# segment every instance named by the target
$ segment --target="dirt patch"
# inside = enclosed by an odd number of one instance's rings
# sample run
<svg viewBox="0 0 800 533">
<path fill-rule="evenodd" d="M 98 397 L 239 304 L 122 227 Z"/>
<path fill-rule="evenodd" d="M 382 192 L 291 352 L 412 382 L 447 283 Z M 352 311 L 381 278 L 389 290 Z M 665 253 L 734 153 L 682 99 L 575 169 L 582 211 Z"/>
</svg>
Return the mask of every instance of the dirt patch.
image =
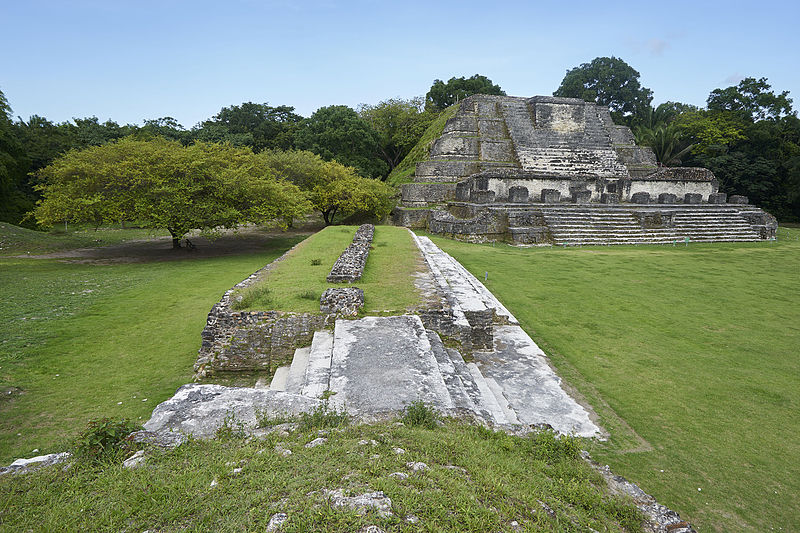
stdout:
<svg viewBox="0 0 800 533">
<path fill-rule="evenodd" d="M 152 262 L 205 258 L 210 258 L 259 252 L 275 238 L 305 237 L 312 234 L 322 228 L 315 225 L 307 225 L 301 227 L 284 230 L 249 227 L 227 232 L 216 238 L 212 239 L 197 235 L 188 236 L 195 248 L 173 249 L 171 237 L 155 237 L 150 239 L 134 240 L 121 244 L 95 248 L 80 248 L 43 254 L 29 254 L 12 256 L 17 258 L 38 259 L 57 259 L 67 263 L 114 264 L 119 263 Z"/>
</svg>

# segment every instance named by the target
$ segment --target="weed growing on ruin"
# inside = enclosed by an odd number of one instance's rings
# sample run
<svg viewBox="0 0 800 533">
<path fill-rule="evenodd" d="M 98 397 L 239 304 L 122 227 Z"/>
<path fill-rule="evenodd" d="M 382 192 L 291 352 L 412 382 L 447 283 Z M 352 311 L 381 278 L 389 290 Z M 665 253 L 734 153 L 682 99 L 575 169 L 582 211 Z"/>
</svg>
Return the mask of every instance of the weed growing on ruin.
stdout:
<svg viewBox="0 0 800 533">
<path fill-rule="evenodd" d="M 332 428 L 343 427 L 347 426 L 350 422 L 351 417 L 344 411 L 330 406 L 326 399 L 322 404 L 318 406 L 311 411 L 301 413 L 297 420 L 299 424 L 298 429 L 305 432 L 313 429 Z"/>
<path fill-rule="evenodd" d="M 264 308 L 269 308 L 273 300 L 271 290 L 267 285 L 262 283 L 247 288 L 242 290 L 235 295 L 231 307 L 237 310 L 246 309 L 257 306 Z"/>
<path fill-rule="evenodd" d="M 228 412 L 224 418 L 221 426 L 216 430 L 216 438 L 223 440 L 239 439 L 245 437 L 246 433 L 244 424 L 236 418 L 234 413 Z"/>
<path fill-rule="evenodd" d="M 125 440 L 130 433 L 142 429 L 139 425 L 127 419 L 116 420 L 109 418 L 100 418 L 91 420 L 84 431 L 77 439 L 75 449 L 75 455 L 78 460 L 94 463 L 116 461 L 130 451 L 131 445 Z"/>
<path fill-rule="evenodd" d="M 441 417 L 435 409 L 421 400 L 416 400 L 405 408 L 401 421 L 408 426 L 417 427 L 422 427 L 428 429 L 432 429 L 436 428 Z"/>
</svg>

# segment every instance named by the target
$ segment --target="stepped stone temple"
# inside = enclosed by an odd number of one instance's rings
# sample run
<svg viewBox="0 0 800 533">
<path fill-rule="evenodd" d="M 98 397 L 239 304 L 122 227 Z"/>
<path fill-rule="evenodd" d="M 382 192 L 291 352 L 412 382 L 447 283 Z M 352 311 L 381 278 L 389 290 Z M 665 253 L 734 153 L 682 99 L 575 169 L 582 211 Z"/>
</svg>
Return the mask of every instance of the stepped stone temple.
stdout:
<svg viewBox="0 0 800 533">
<path fill-rule="evenodd" d="M 600 244 L 665 243 L 677 241 L 754 241 L 775 239 L 777 223 L 774 217 L 749 203 L 747 197 L 720 193 L 718 182 L 712 172 L 704 168 L 659 167 L 652 149 L 636 145 L 630 128 L 614 124 L 607 108 L 578 99 L 537 96 L 531 98 L 475 95 L 462 101 L 455 115 L 447 121 L 442 135 L 430 145 L 428 160 L 417 164 L 413 183 L 403 184 L 401 206 L 392 214 L 396 223 L 471 242 L 506 241 L 515 244 Z"/>
</svg>

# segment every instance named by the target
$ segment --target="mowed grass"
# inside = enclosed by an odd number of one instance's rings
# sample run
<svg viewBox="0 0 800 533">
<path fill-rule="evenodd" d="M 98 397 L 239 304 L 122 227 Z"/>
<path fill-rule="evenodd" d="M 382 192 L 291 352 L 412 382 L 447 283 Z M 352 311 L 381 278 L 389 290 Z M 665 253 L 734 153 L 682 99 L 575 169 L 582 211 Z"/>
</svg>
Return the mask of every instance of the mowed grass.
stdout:
<svg viewBox="0 0 800 533">
<path fill-rule="evenodd" d="M 336 260 L 352 241 L 357 226 L 329 226 L 304 241 L 263 278 L 261 282 L 241 291 L 239 295 L 243 296 L 246 309 L 270 309 L 296 312 L 319 313 L 320 296 L 328 288 L 349 286 L 341 283 L 327 283 L 326 278 Z M 414 284 L 413 275 L 419 268 L 420 255 L 409 233 L 405 228 L 386 226 L 376 226 L 372 246 L 361 280 L 351 284 L 365 291 L 365 313 L 402 313 L 419 304 L 419 296 Z"/>
<path fill-rule="evenodd" d="M 187 255 L 185 259 L 171 261 L 104 264 L 9 258 L 0 258 L 0 292 L 4 299 L 0 311 L 0 392 L 0 465 L 16 457 L 30 457 L 34 448 L 43 453 L 65 450 L 68 441 L 85 428 L 88 418 L 105 416 L 147 420 L 156 404 L 171 396 L 177 387 L 189 381 L 208 310 L 228 288 L 275 258 L 301 239 L 294 237 L 273 239 L 260 252 L 209 258 Z"/>
<path fill-rule="evenodd" d="M 327 443 L 308 449 L 304 445 L 321 435 L 316 428 L 286 432 L 275 431 L 261 438 L 245 440 L 234 435 L 214 441 L 193 441 L 174 450 L 151 455 L 139 469 L 125 469 L 117 462 L 96 467 L 79 463 L 66 471 L 56 466 L 25 475 L 0 477 L 0 523 L 11 531 L 265 531 L 271 516 L 282 511 L 289 517 L 281 532 L 357 532 L 371 525 L 383 531 L 639 531 L 640 517 L 631 503 L 610 496 L 600 476 L 579 458 L 579 443 L 571 439 L 556 439 L 549 433 L 523 438 L 457 423 L 426 429 L 389 423 L 326 429 Z M 362 515 L 351 509 L 333 507 L 326 492 L 340 489 L 348 496 L 381 491 L 391 500 L 391 516 L 381 516 L 373 509 Z M 413 473 L 405 464 L 424 461 L 428 469 Z M 276 446 L 293 453 L 284 457 Z M 397 472 L 409 475 L 406 479 L 391 475 Z"/>
<path fill-rule="evenodd" d="M 0 256 L 11 255 L 44 253 L 77 248 L 84 248 L 97 247 L 118 244 L 133 240 L 147 239 L 157 236 L 168 236 L 168 232 L 164 230 L 153 230 L 137 228 L 112 228 L 104 227 L 96 229 L 92 227 L 70 225 L 65 231 L 62 225 L 48 232 L 38 231 L 20 227 L 0 221 Z"/>
<path fill-rule="evenodd" d="M 800 230 L 780 228 L 777 243 L 697 244 L 670 246 L 555 248 L 515 248 L 504 245 L 471 245 L 434 237 L 434 241 L 482 279 L 488 270 L 488 285 L 550 356 L 560 374 L 587 398 L 612 434 L 608 443 L 594 446 L 593 456 L 632 480 L 705 531 L 797 531 L 800 516 L 800 328 Z"/>
</svg>

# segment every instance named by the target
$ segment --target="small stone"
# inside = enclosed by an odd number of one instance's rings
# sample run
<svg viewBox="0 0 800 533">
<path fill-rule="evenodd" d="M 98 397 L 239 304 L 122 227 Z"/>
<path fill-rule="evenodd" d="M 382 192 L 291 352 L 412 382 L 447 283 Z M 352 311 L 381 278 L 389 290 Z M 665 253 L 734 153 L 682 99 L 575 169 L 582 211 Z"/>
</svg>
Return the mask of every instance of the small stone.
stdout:
<svg viewBox="0 0 800 533">
<path fill-rule="evenodd" d="M 210 484 L 210 488 L 214 488 L 219 484 L 217 479 L 215 477 Z"/>
<path fill-rule="evenodd" d="M 320 445 L 324 444 L 327 442 L 327 438 L 323 437 L 320 437 L 313 440 L 306 444 L 305 443 L 305 448 L 313 448 Z"/>
<path fill-rule="evenodd" d="M 121 402 L 117 402 L 117 405 L 121 405 L 124 403 L 120 401 Z"/>
<path fill-rule="evenodd" d="M 378 454 L 374 454 L 369 458 L 374 459 L 379 459 L 380 457 L 380 455 Z"/>
<path fill-rule="evenodd" d="M 279 443 L 274 448 L 275 452 L 285 457 L 292 455 L 292 451 L 286 448 Z"/>
<path fill-rule="evenodd" d="M 426 463 L 422 462 L 407 462 L 405 466 L 414 472 L 424 471 L 428 469 L 428 465 Z"/>
<path fill-rule="evenodd" d="M 419 522 L 419 518 L 412 514 L 410 514 L 406 516 L 405 521 L 411 524 L 415 524 Z"/>
<path fill-rule="evenodd" d="M 236 475 L 242 472 L 243 470 L 243 468 L 241 467 L 236 467 L 238 468 L 234 468 L 232 472 L 233 475 Z"/>
<path fill-rule="evenodd" d="M 391 474 L 390 473 L 389 477 L 403 480 L 408 478 L 410 476 L 406 473 L 402 472 L 395 472 Z"/>
<path fill-rule="evenodd" d="M 143 463 L 145 459 L 145 454 L 144 450 L 139 450 L 130 457 L 123 461 L 123 467 L 127 469 L 131 469 L 139 467 Z"/>
<path fill-rule="evenodd" d="M 285 513 L 277 513 L 272 515 L 266 527 L 266 531 L 271 532 L 278 531 L 281 527 L 288 519 L 288 515 Z"/>
<path fill-rule="evenodd" d="M 394 453 L 397 455 L 402 455 L 406 453 L 404 449 L 397 447 L 396 447 L 392 449 L 393 453 Z"/>
</svg>

